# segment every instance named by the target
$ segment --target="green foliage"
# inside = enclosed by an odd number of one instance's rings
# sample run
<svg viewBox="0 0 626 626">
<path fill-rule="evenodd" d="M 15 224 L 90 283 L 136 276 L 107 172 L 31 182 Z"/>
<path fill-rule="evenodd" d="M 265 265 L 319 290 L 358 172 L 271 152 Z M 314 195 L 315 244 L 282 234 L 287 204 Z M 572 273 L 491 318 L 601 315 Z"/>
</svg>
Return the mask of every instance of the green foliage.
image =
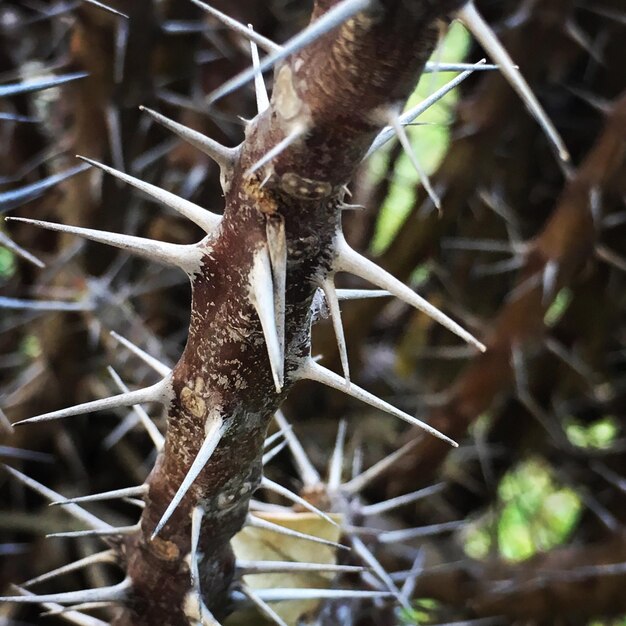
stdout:
<svg viewBox="0 0 626 626">
<path fill-rule="evenodd" d="M 380 253 L 387 247 L 403 223 L 414 202 L 419 177 L 406 154 L 402 154 L 398 160 L 394 172 L 388 195 L 379 212 L 376 231 L 371 247 L 375 253 Z M 441 162 L 448 148 L 450 137 L 449 121 L 451 109 L 459 99 L 458 89 L 454 89 L 418 118 L 418 125 L 408 128 L 408 133 L 417 156 L 427 174 L 433 173 Z M 431 61 L 436 62 L 460 62 L 465 58 L 470 39 L 465 29 L 458 23 L 453 23 L 439 50 L 436 50 Z M 406 109 L 413 107 L 448 82 L 455 75 L 448 73 L 433 73 L 423 75 L 407 104 Z M 374 178 L 379 179 L 386 174 L 388 162 L 388 150 L 381 150 L 372 157 L 370 170 Z"/>
<path fill-rule="evenodd" d="M 15 271 L 15 257 L 13 253 L 6 248 L 0 246 L 0 279 L 7 279 L 11 277 Z"/>
<path fill-rule="evenodd" d="M 521 463 L 503 477 L 498 488 L 498 502 L 490 511 L 473 525 L 466 538 L 465 551 L 474 558 L 484 558 L 494 552 L 507 560 L 520 561 L 529 558 L 539 551 L 548 550 L 566 541 L 576 524 L 582 508 L 579 497 L 570 489 L 558 484 L 551 472 L 548 464 L 541 459 L 531 458 Z"/>
<path fill-rule="evenodd" d="M 568 438 L 571 443 L 576 446 L 586 448 L 595 448 L 604 449 L 610 447 L 613 442 L 617 437 L 619 428 L 615 416 L 606 416 L 588 425 L 583 425 L 578 422 L 573 420 L 566 424 L 565 431 Z"/>
</svg>

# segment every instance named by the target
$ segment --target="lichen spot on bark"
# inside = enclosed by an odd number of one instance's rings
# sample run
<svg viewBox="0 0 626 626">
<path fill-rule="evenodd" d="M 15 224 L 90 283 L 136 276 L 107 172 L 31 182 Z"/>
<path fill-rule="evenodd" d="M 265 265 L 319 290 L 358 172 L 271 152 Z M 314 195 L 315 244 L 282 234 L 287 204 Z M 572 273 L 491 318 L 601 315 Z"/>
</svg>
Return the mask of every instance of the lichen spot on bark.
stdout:
<svg viewBox="0 0 626 626">
<path fill-rule="evenodd" d="M 170 562 L 178 560 L 180 556 L 180 551 L 177 545 L 173 542 L 162 539 L 157 536 L 151 540 L 151 550 L 154 555 L 161 560 Z"/>
<path fill-rule="evenodd" d="M 205 384 L 203 379 L 198 376 L 194 382 L 190 382 L 181 390 L 180 397 L 181 404 L 187 412 L 196 417 L 203 417 L 206 413 L 206 403 L 202 395 Z"/>
<path fill-rule="evenodd" d="M 246 199 L 249 203 L 263 214 L 270 215 L 277 212 L 278 206 L 275 197 L 267 190 L 261 186 L 255 175 L 244 179 L 242 187 L 247 197 Z"/>
<path fill-rule="evenodd" d="M 331 184 L 325 181 L 318 181 L 301 176 L 293 172 L 287 172 L 281 176 L 280 185 L 281 189 L 286 193 L 297 198 L 312 200 L 318 200 L 332 195 L 333 189 Z"/>
<path fill-rule="evenodd" d="M 292 121 L 302 112 L 304 104 L 298 95 L 294 86 L 292 70 L 290 66 L 286 64 L 279 69 L 275 82 L 274 91 L 274 107 L 277 113 L 286 121 Z"/>
</svg>

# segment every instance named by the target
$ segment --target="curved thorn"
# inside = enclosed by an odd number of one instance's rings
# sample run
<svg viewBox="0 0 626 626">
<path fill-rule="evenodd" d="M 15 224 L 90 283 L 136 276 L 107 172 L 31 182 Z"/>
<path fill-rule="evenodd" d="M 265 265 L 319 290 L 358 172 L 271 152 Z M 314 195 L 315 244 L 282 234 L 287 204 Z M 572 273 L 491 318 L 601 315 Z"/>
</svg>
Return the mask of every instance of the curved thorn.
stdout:
<svg viewBox="0 0 626 626">
<path fill-rule="evenodd" d="M 307 359 L 298 372 L 299 378 L 316 381 L 343 392 L 376 408 L 392 415 L 422 429 L 436 437 L 446 442 L 454 447 L 458 447 L 457 443 L 431 426 L 420 420 L 400 410 L 359 387 L 353 384 L 349 387 L 346 387 L 345 380 L 330 370 L 320 365 L 311 359 Z"/>
<path fill-rule="evenodd" d="M 336 549 L 350 550 L 349 546 L 317 537 L 313 535 L 302 533 L 249 514 L 246 522 L 246 526 L 265 530 L 293 538 L 300 539 L 323 545 L 332 547 Z"/>
<path fill-rule="evenodd" d="M 273 492 L 301 506 L 334 526 L 338 527 L 339 525 L 331 517 L 321 510 L 313 505 L 305 499 L 289 490 L 285 487 L 265 477 L 263 477 L 260 484 L 260 487 Z"/>
<path fill-rule="evenodd" d="M 93 166 L 138 189 L 157 201 L 171 208 L 197 225 L 207 233 L 212 232 L 218 226 L 221 221 L 221 217 L 173 193 L 151 184 L 111 167 L 89 158 L 77 155 L 78 158 Z"/>
<path fill-rule="evenodd" d="M 343 374 L 347 385 L 350 386 L 350 374 L 347 348 L 338 297 L 333 278 L 330 274 L 322 281 L 321 285 L 330 313 L 334 331 L 338 347 Z"/>
<path fill-rule="evenodd" d="M 500 66 L 501 71 L 511 86 L 520 97 L 540 126 L 557 152 L 560 159 L 566 163 L 570 161 L 570 155 L 561 137 L 534 94 L 532 90 L 493 31 L 477 10 L 471 0 L 457 12 L 457 17 L 467 28 L 491 57 L 493 61 Z"/>
<path fill-rule="evenodd" d="M 188 491 L 196 479 L 209 461 L 214 451 L 227 429 L 223 422 L 222 417 L 212 420 L 210 424 L 206 426 L 206 433 L 205 438 L 199 450 L 176 493 L 169 504 L 162 516 L 151 536 L 151 540 L 154 540 L 173 514 Z"/>
<path fill-rule="evenodd" d="M 281 392 L 284 382 L 284 356 L 281 349 L 281 341 L 278 334 L 275 312 L 275 296 L 270 257 L 267 247 L 263 246 L 255 252 L 249 279 L 249 298 L 251 303 L 256 311 L 260 321 L 267 348 L 273 378 L 277 393 Z"/>
<path fill-rule="evenodd" d="M 421 311 L 468 343 L 472 344 L 482 352 L 486 350 L 485 346 L 461 326 L 417 294 L 403 283 L 362 255 L 353 250 L 347 243 L 341 234 L 337 239 L 337 256 L 335 270 L 340 271 L 346 271 L 389 291 L 401 300 Z"/>
<path fill-rule="evenodd" d="M 7 220 L 28 223 L 49 230 L 77 235 L 92 241 L 112 246 L 156 262 L 181 268 L 188 273 L 192 273 L 196 271 L 199 265 L 201 253 L 195 245 L 184 245 L 162 242 L 139 237 L 108 232 L 85 228 L 71 226 L 26 218 L 8 217 Z"/>
<path fill-rule="evenodd" d="M 303 48 L 330 31 L 340 26 L 357 13 L 367 9 L 372 5 L 372 0 L 342 0 L 299 33 L 294 36 L 279 49 L 272 52 L 262 60 L 258 67 L 249 68 L 226 82 L 208 96 L 208 103 L 212 104 L 221 98 L 237 89 L 253 79 L 256 75 L 265 71 L 279 62 Z"/>
</svg>

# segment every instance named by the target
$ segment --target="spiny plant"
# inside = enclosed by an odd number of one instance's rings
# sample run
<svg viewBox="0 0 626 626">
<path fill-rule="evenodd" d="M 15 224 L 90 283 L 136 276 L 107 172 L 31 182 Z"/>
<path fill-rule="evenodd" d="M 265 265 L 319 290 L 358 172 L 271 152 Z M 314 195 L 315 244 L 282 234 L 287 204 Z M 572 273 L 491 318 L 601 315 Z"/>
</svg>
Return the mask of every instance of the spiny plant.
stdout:
<svg viewBox="0 0 626 626">
<path fill-rule="evenodd" d="M 173 368 L 152 359 L 126 340 L 119 341 L 148 361 L 162 377 L 158 383 L 132 392 L 111 372 L 122 394 L 21 420 L 14 425 L 46 422 L 81 414 L 132 406 L 148 429 L 159 455 L 147 480 L 141 485 L 87 497 L 66 499 L 13 469 L 12 476 L 63 507 L 91 529 L 60 535 L 105 537 L 112 549 L 80 562 L 80 566 L 114 560 L 124 572 L 124 581 L 110 587 L 45 595 L 22 594 L 5 600 L 71 607 L 60 615 L 78 624 L 102 623 L 80 612 L 94 606 L 120 605 L 114 624 L 216 624 L 250 601 L 277 624 L 285 624 L 271 603 L 307 599 L 390 599 L 408 608 L 414 576 L 400 590 L 353 528 L 364 519 L 424 497 L 424 490 L 365 507 L 355 498 L 366 485 L 415 444 L 411 442 L 380 464 L 344 482 L 342 476 L 345 426 L 340 425 L 327 482 L 321 478 L 278 409 L 296 383 L 306 380 L 328 385 L 456 446 L 447 435 L 352 383 L 339 304 L 340 300 L 392 295 L 427 314 L 481 352 L 486 347 L 457 323 L 347 244 L 342 231 L 342 214 L 355 208 L 349 203 L 347 187 L 363 159 L 396 136 L 421 176 L 435 208 L 441 204 L 408 140 L 405 126 L 482 64 L 450 68 L 463 72 L 426 102 L 402 114 L 403 108 L 437 43 L 439 25 L 455 15 L 472 29 L 542 126 L 566 172 L 568 157 L 564 144 L 513 63 L 471 3 L 396 0 L 318 0 L 309 26 L 281 46 L 197 0 L 192 2 L 251 41 L 254 65 L 214 90 L 206 100 L 209 107 L 250 81 L 254 81 L 258 115 L 245 123 L 245 139 L 232 149 L 147 107 L 143 113 L 211 158 L 219 167 L 225 207 L 222 216 L 160 187 L 84 156 L 85 163 L 3 197 L 8 208 L 94 166 L 186 217 L 205 233 L 197 244 L 178 244 L 25 218 L 11 220 L 83 237 L 183 271 L 190 279 L 192 295 L 191 317 L 185 350 Z M 253 589 L 241 577 L 257 573 L 305 571 L 356 573 L 359 567 L 319 563 L 249 562 L 235 558 L 232 540 L 242 529 L 256 528 L 341 550 L 341 543 L 287 529 L 266 519 L 251 500 L 258 489 L 268 489 L 312 511 L 331 526 L 336 523 L 329 513 L 338 514 L 353 550 L 377 580 L 370 589 Z M 304 487 L 300 496 L 263 476 L 263 465 L 269 461 L 267 430 L 273 415 L 295 458 Z M 80 501 L 140 497 L 142 510 L 138 523 L 120 528 L 110 525 L 79 507 Z M 337 341 L 343 377 L 320 365 L 311 353 L 311 327 L 318 317 L 329 313 Z M 168 419 L 165 439 L 137 405 L 162 404 Z M 340 290 L 335 287 L 335 274 L 350 273 L 382 290 Z M 63 84 L 82 75 L 71 74 L 47 83 L 6 86 L 0 96 Z M 381 532 L 376 539 L 381 545 L 418 536 L 424 528 Z M 266 92 L 262 74 L 274 67 L 271 99 Z M 74 303 L 73 310 L 95 310 L 96 302 Z M 72 310 L 67 304 L 47 302 L 42 308 Z M 36 262 L 30 253 L 14 245 L 15 251 Z M 25 303 L 5 301 L 4 305 L 19 308 Z M 257 45 L 267 53 L 260 60 Z"/>
</svg>

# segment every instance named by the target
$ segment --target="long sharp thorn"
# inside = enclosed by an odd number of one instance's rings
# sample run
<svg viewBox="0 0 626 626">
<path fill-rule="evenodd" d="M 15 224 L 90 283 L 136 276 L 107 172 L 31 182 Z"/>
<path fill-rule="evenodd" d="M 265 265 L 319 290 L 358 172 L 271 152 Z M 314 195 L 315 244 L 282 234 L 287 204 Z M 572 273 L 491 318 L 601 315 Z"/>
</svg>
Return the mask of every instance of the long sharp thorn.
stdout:
<svg viewBox="0 0 626 626">
<path fill-rule="evenodd" d="M 198 565 L 200 556 L 198 550 L 201 528 L 201 524 L 204 513 L 203 509 L 200 507 L 194 507 L 191 516 L 192 523 L 191 526 L 191 539 L 190 562 L 190 574 L 192 587 L 198 592 L 200 591 L 199 584 L 200 586 L 199 569 Z"/>
<path fill-rule="evenodd" d="M 334 331 L 338 347 L 343 374 L 348 386 L 350 383 L 350 374 L 347 348 L 338 297 L 333 278 L 329 275 L 321 284 L 330 313 Z"/>
<path fill-rule="evenodd" d="M 63 614 L 61 618 L 77 626 L 109 626 L 109 623 L 88 615 L 83 614 L 77 611 L 71 611 Z M 43 607 L 49 610 L 55 610 L 61 608 L 61 605 L 50 602 L 41 602 Z M 21 595 L 29 597 L 36 597 L 35 595 L 25 589 L 14 585 L 14 587 Z"/>
<path fill-rule="evenodd" d="M 285 137 L 269 150 L 244 173 L 248 176 L 250 176 L 277 157 L 305 135 L 307 131 L 306 127 L 302 125 L 298 125 Z"/>
<path fill-rule="evenodd" d="M 165 395 L 168 388 L 169 381 L 163 380 L 149 387 L 118 395 L 77 405 L 75 406 L 44 414 L 17 422 L 13 425 L 19 425 L 49 421 L 78 415 L 91 413 L 99 411 L 131 406 L 138 404 L 149 402 L 156 402 L 163 403 L 165 400 Z"/>
<path fill-rule="evenodd" d="M 374 298 L 389 297 L 393 295 L 387 290 L 364 289 L 336 289 L 336 294 L 339 301 Z"/>
<path fill-rule="evenodd" d="M 283 437 L 284 437 L 284 433 L 282 429 L 276 432 L 272 435 L 268 437 L 264 440 L 264 449 L 266 449 L 272 446 L 275 442 Z"/>
<path fill-rule="evenodd" d="M 279 216 L 268 218 L 266 222 L 266 236 L 272 273 L 274 296 L 274 305 L 276 328 L 280 346 L 281 360 L 284 363 L 285 345 L 286 284 L 287 280 L 287 244 L 284 220 Z"/>
<path fill-rule="evenodd" d="M 277 393 L 281 392 L 284 380 L 284 358 L 281 348 L 281 341 L 279 337 L 275 313 L 275 306 L 274 289 L 271 266 L 270 256 L 266 246 L 261 246 L 254 255 L 253 266 L 250 274 L 249 285 L 249 298 L 257 313 L 261 324 L 267 348 L 273 379 Z"/>
<path fill-rule="evenodd" d="M 88 311 L 93 310 L 93 306 L 87 302 L 66 302 L 60 301 L 30 300 L 11 298 L 0 296 L 0 308 L 18 310 L 41 311 L 59 312 L 70 311 Z"/>
<path fill-rule="evenodd" d="M 501 71 L 511 86 L 521 98 L 556 150 L 560 159 L 566 163 L 570 161 L 570 155 L 561 137 L 534 94 L 532 90 L 491 28 L 485 21 L 472 2 L 468 2 L 457 12 L 457 16 L 482 46 L 496 64 L 500 66 Z"/>
<path fill-rule="evenodd" d="M 55 609 L 51 609 L 42 614 L 43 617 L 47 617 L 58 616 L 63 617 L 65 613 L 76 611 L 82 611 L 103 608 L 108 608 L 114 606 L 112 602 L 85 602 L 83 603 L 73 604 L 67 607 L 60 606 Z"/>
<path fill-rule="evenodd" d="M 60 494 L 46 487 L 38 482 L 15 469 L 5 465 L 4 468 L 9 474 L 21 483 L 45 498 L 50 502 L 59 500 L 64 498 Z M 68 506 L 64 510 L 76 519 L 82 522 L 91 528 L 103 530 L 112 528 L 112 526 L 86 511 L 77 505 L 73 504 Z"/>
<path fill-rule="evenodd" d="M 132 408 L 147 432 L 154 445 L 157 452 L 160 452 L 164 444 L 164 437 L 154 423 L 145 410 L 139 405 L 135 404 Z M 118 374 L 110 365 L 107 369 L 110 375 L 113 379 L 119 390 L 124 393 L 129 393 L 130 391 L 126 384 L 122 380 Z"/>
<path fill-rule="evenodd" d="M 429 178 L 416 155 L 405 128 L 401 123 L 398 116 L 392 114 L 391 121 L 391 125 L 394 129 L 402 147 L 405 153 L 411 162 L 418 175 L 423 186 L 437 210 L 441 212 L 441 201 L 438 195 L 433 188 Z"/>
<path fill-rule="evenodd" d="M 283 432 L 298 471 L 299 476 L 305 487 L 309 488 L 318 485 L 322 482 L 320 475 L 309 458 L 295 433 L 280 410 L 275 413 L 274 418 L 277 423 Z"/>
<path fill-rule="evenodd" d="M 359 537 L 352 535 L 351 540 L 352 546 L 355 551 L 371 569 L 387 588 L 403 605 L 405 609 L 410 609 L 410 603 L 406 602 L 401 595 L 400 591 L 380 562 Z"/>
<path fill-rule="evenodd" d="M 488 64 L 477 65 L 469 63 L 451 63 L 427 62 L 424 69 L 424 73 L 455 72 L 461 72 L 469 70 L 476 71 L 492 71 L 501 69 L 498 65 Z"/>
<path fill-rule="evenodd" d="M 265 477 L 263 477 L 260 484 L 260 487 L 276 493 L 308 510 L 334 526 L 338 526 L 338 524 L 328 515 L 300 496 L 279 484 Z"/>
<path fill-rule="evenodd" d="M 425 111 L 464 81 L 467 78 L 477 69 L 480 69 L 485 63 L 484 58 L 468 70 L 457 76 L 420 103 L 400 116 L 400 124 L 405 125 L 411 123 Z M 377 136 L 374 140 L 364 159 L 368 157 L 390 140 L 395 135 L 395 131 L 393 127 L 385 127 Z"/>
<path fill-rule="evenodd" d="M 157 201 L 171 208 L 197 225 L 207 233 L 214 231 L 221 221 L 221 217 L 173 193 L 129 175 L 121 171 L 98 162 L 89 158 L 77 155 L 78 158 L 94 166 L 143 192 Z"/>
<path fill-rule="evenodd" d="M 337 242 L 338 255 L 336 261 L 336 270 L 349 272 L 380 287 L 387 290 L 404 302 L 425 313 L 434 320 L 467 342 L 473 345 L 482 352 L 486 350 L 485 346 L 453 320 L 418 295 L 400 281 L 368 259 L 355 251 L 348 245 L 343 236 L 339 236 Z"/>
<path fill-rule="evenodd" d="M 346 429 L 346 421 L 342 419 L 339 423 L 335 444 L 329 467 L 328 489 L 331 493 L 336 491 L 340 488 L 344 462 L 345 443 Z"/>
<path fill-rule="evenodd" d="M 468 523 L 464 520 L 447 522 L 415 528 L 403 529 L 395 531 L 389 531 L 383 532 L 378 535 L 378 541 L 381 543 L 399 543 L 423 537 L 449 532 L 454 532 Z"/>
<path fill-rule="evenodd" d="M 307 600 L 332 599 L 377 599 L 394 597 L 390 592 L 368 591 L 345 589 L 330 589 L 282 588 L 272 588 L 270 589 L 259 589 L 255 590 L 256 594 L 266 602 L 298 601 Z"/>
<path fill-rule="evenodd" d="M 40 268 L 45 268 L 45 263 L 25 249 L 20 246 L 4 233 L 0 231 L 0 246 L 7 248 L 16 255 L 21 257 L 25 260 Z"/>
<path fill-rule="evenodd" d="M 118 560 L 115 550 L 106 550 L 106 551 L 94 554 L 88 556 L 66 565 L 55 569 L 22 583 L 22 587 L 28 587 L 48 580 L 89 566 L 93 564 L 108 563 L 114 563 Z"/>
<path fill-rule="evenodd" d="M 158 123 L 177 135 L 182 139 L 195 147 L 215 161 L 219 165 L 222 170 L 229 171 L 233 168 L 238 150 L 235 148 L 230 148 L 223 146 L 217 142 L 201 133 L 183 125 L 151 109 L 141 106 L 140 109 L 148 114 Z"/>
<path fill-rule="evenodd" d="M 26 218 L 10 217 L 6 220 L 28 223 L 49 230 L 77 235 L 90 240 L 119 248 L 127 252 L 164 264 L 179 267 L 188 273 L 193 273 L 198 269 L 201 253 L 195 245 L 184 245 L 162 242 L 139 237 L 65 225 Z"/>
<path fill-rule="evenodd" d="M 53 175 L 29 185 L 24 186 L 20 188 L 0 193 L 0 214 L 4 213 L 40 196 L 49 189 L 57 184 L 66 180 L 88 169 L 87 165 L 82 164 Z"/>
<path fill-rule="evenodd" d="M 87 602 L 124 602 L 127 598 L 132 585 L 130 579 L 127 579 L 114 586 L 70 592 L 64 592 L 55 594 L 11 596 L 0 597 L 0 602 L 10 602 L 26 604 L 31 604 L 46 603 L 50 602 L 60 604 L 73 604 Z"/>
<path fill-rule="evenodd" d="M 283 48 L 279 45 L 253 30 L 251 26 L 247 27 L 236 20 L 218 10 L 199 0 L 192 0 L 190 1 L 204 11 L 208 13 L 224 24 L 232 30 L 242 35 L 268 52 L 274 52 Z"/>
<path fill-rule="evenodd" d="M 110 331 L 110 335 L 123 345 L 130 351 L 137 356 L 158 373 L 164 377 L 168 376 L 172 370 L 171 368 L 143 350 L 126 338 L 114 331 Z"/>
<path fill-rule="evenodd" d="M 372 0 L 342 0 L 302 31 L 285 43 L 283 47 L 272 52 L 262 60 L 257 68 L 252 67 L 244 71 L 225 83 L 209 95 L 208 102 L 211 104 L 242 86 L 251 80 L 259 73 L 263 72 L 289 56 L 297 52 L 330 31 L 340 26 L 358 12 L 368 9 L 372 4 Z"/>
<path fill-rule="evenodd" d="M 277 573 L 288 573 L 292 572 L 297 573 L 302 572 L 323 573 L 327 572 L 332 573 L 358 573 L 366 570 L 361 566 L 340 565 L 329 563 L 306 563 L 295 561 L 257 561 L 237 560 L 236 564 L 238 572 L 242 575 Z"/>
<path fill-rule="evenodd" d="M 11 422 L 1 408 L 0 411 L 0 427 L 1 427 L 7 432 L 11 434 L 15 431 Z"/>
<path fill-rule="evenodd" d="M 301 367 L 298 374 L 301 379 L 313 380 L 319 382 L 362 401 L 378 409 L 388 413 L 424 430 L 432 435 L 441 439 L 454 447 L 458 447 L 458 444 L 448 437 L 434 428 L 422 421 L 400 410 L 359 387 L 353 384 L 347 387 L 344 379 L 310 359 L 308 359 Z"/>
<path fill-rule="evenodd" d="M 117 499 L 129 497 L 144 496 L 148 493 L 148 486 L 144 484 L 139 486 L 108 491 L 96 494 L 87 495 L 55 501 L 50 503 L 50 506 L 65 506 L 69 504 L 76 503 L 99 501 Z"/>
<path fill-rule="evenodd" d="M 104 10 L 112 14 L 125 19 L 129 19 L 128 15 L 117 10 L 97 0 L 83 0 L 81 1 L 86 2 Z"/>
<path fill-rule="evenodd" d="M 254 80 L 257 108 L 259 115 L 269 108 L 270 103 L 264 79 L 262 73 L 257 73 Z M 251 40 L 250 43 L 253 66 L 256 70 L 260 63 L 257 44 Z M 251 31 L 254 32 L 251 24 L 247 25 Z"/>
<path fill-rule="evenodd" d="M 442 491 L 445 487 L 444 482 L 409 493 L 399 496 L 374 504 L 363 506 L 359 509 L 360 514 L 366 516 L 378 515 L 389 511 L 418 501 L 426 497 L 433 495 Z"/>
<path fill-rule="evenodd" d="M 243 583 L 240 587 L 241 592 L 271 621 L 278 626 L 287 626 L 287 624 L 273 609 L 250 588 Z"/>
<path fill-rule="evenodd" d="M 356 476 L 342 486 L 342 491 L 354 495 L 360 492 L 368 485 L 391 467 L 403 456 L 415 448 L 421 439 L 417 438 L 408 442 L 400 448 L 378 462 L 360 474 Z"/>
<path fill-rule="evenodd" d="M 349 547 L 339 543 L 327 540 L 311 535 L 299 532 L 252 515 L 248 515 L 246 525 L 250 527 L 257 528 L 294 538 L 300 539 L 323 545 L 329 546 L 337 549 L 350 550 Z"/>
<path fill-rule="evenodd" d="M 264 466 L 267 464 L 276 456 L 288 445 L 288 441 L 283 441 L 263 455 L 262 460 L 262 465 Z"/>
<path fill-rule="evenodd" d="M 214 451 L 227 429 L 223 422 L 222 418 L 219 417 L 211 422 L 206 428 L 205 438 L 197 454 L 181 484 L 162 516 L 151 536 L 152 541 L 158 535 L 178 506 L 196 479 L 209 461 Z"/>
<path fill-rule="evenodd" d="M 0 85 L 0 97 L 5 97 L 27 93 L 35 92 L 50 88 L 57 87 L 65 83 L 84 78 L 89 74 L 85 72 L 78 72 L 58 76 L 54 78 L 47 78 L 31 81 L 4 85 Z"/>
<path fill-rule="evenodd" d="M 408 576 L 404 582 L 401 591 L 401 595 L 404 600 L 408 602 L 412 598 L 418 578 L 424 567 L 425 554 L 423 549 L 420 549 L 416 556 Z"/>
<path fill-rule="evenodd" d="M 100 530 L 85 530 L 51 533 L 46 535 L 47 538 L 71 538 L 94 537 L 121 536 L 135 534 L 140 530 L 140 524 L 135 524 L 130 526 L 116 527 L 112 527 L 108 529 Z"/>
</svg>

